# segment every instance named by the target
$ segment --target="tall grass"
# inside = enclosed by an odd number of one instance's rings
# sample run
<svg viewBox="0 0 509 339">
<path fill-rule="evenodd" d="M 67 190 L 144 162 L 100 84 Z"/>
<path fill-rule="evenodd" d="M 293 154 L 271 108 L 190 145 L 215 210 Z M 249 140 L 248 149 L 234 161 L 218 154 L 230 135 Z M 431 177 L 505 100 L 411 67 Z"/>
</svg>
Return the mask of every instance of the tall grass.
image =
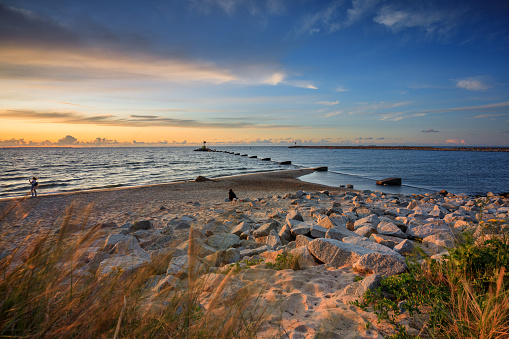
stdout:
<svg viewBox="0 0 509 339">
<path fill-rule="evenodd" d="M 24 338 L 79 337 L 98 337 L 121 338 L 131 337 L 200 338 L 252 338 L 265 319 L 265 308 L 261 307 L 258 295 L 244 288 L 233 295 L 228 295 L 228 302 L 224 302 L 224 291 L 231 277 L 227 276 L 213 293 L 207 309 L 200 303 L 210 282 L 202 278 L 206 270 L 202 265 L 202 270 L 195 269 L 199 264 L 198 256 L 199 249 L 191 230 L 189 252 L 189 272 L 187 281 L 180 281 L 180 285 L 172 285 L 157 291 L 151 283 L 158 271 L 157 264 L 145 266 L 133 272 L 116 269 L 107 275 L 87 271 L 88 266 L 82 261 L 88 250 L 104 233 L 99 229 L 84 229 L 90 209 L 75 211 L 71 205 L 64 215 L 57 232 L 53 231 L 35 238 L 26 237 L 11 254 L 0 261 L 0 337 Z M 80 224 L 71 222 L 78 211 L 83 217 Z"/>
</svg>

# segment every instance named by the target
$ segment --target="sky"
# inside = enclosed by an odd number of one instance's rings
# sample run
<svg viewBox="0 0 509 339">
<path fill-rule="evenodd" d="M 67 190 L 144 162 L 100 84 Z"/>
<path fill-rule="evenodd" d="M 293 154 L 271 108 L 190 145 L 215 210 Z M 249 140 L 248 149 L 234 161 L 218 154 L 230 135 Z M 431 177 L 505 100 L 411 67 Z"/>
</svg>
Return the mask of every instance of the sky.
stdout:
<svg viewBox="0 0 509 339">
<path fill-rule="evenodd" d="M 504 0 L 470 1 L 429 0 L 425 1 L 342 0 L 338 1 L 295 0 L 0 0 L 0 145 L 178 145 L 203 143 L 214 145 L 244 144 L 263 145 L 426 145 L 509 146 L 509 2 Z"/>
</svg>

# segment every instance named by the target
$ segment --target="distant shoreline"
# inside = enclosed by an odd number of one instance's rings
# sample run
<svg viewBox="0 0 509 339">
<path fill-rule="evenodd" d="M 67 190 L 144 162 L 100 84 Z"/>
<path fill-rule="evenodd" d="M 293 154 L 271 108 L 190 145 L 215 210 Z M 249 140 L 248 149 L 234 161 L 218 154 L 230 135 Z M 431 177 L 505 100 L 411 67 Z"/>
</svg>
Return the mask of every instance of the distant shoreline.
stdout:
<svg viewBox="0 0 509 339">
<path fill-rule="evenodd" d="M 509 147 L 441 147 L 419 146 L 377 146 L 374 145 L 370 146 L 289 146 L 289 148 L 300 148 L 323 149 L 365 149 L 388 150 L 416 150 L 439 151 L 463 151 L 486 152 L 509 152 Z"/>
</svg>

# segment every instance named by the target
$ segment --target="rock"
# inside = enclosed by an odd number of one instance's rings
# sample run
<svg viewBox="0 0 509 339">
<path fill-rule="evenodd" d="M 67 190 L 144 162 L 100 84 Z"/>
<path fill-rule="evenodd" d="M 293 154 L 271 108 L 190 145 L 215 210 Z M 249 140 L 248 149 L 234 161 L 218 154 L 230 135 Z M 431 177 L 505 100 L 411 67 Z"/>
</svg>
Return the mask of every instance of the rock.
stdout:
<svg viewBox="0 0 509 339">
<path fill-rule="evenodd" d="M 239 245 L 240 240 L 239 236 L 235 235 L 236 234 L 223 233 L 219 233 L 211 236 L 206 239 L 205 242 L 208 245 L 214 248 L 221 249 L 226 249 L 230 247 L 235 245 Z"/>
<path fill-rule="evenodd" d="M 234 248 L 230 248 L 226 250 L 222 249 L 204 258 L 204 260 L 212 266 L 217 267 L 221 267 L 228 264 L 236 262 L 240 260 L 240 251 Z"/>
<path fill-rule="evenodd" d="M 366 226 L 366 224 L 369 224 L 369 226 L 376 228 L 380 221 L 380 220 L 377 215 L 373 214 L 369 214 L 371 215 L 362 218 L 354 222 L 354 229 L 357 229 L 361 227 Z"/>
<path fill-rule="evenodd" d="M 343 298 L 348 297 L 353 297 L 352 299 L 362 298 L 368 290 L 373 290 L 379 286 L 383 276 L 376 274 L 372 274 L 359 281 L 352 283 L 347 286 L 336 294 L 344 301 L 342 302 L 348 301 Z"/>
<path fill-rule="evenodd" d="M 207 245 L 200 240 L 195 238 L 193 241 L 195 241 L 195 248 L 197 252 L 198 257 L 204 257 L 213 253 L 217 251 L 217 249 Z M 187 254 L 189 249 L 189 241 L 191 240 L 186 240 L 178 246 L 177 245 L 176 250 L 180 251 L 180 253 Z"/>
<path fill-rule="evenodd" d="M 251 224 L 245 221 L 239 223 L 236 227 L 232 229 L 231 233 L 236 235 L 240 237 L 242 233 L 247 232 L 245 231 L 250 231 L 252 228 Z"/>
<path fill-rule="evenodd" d="M 311 254 L 308 249 L 307 246 L 302 246 L 294 249 L 289 252 L 290 255 L 294 256 L 297 260 L 301 269 L 303 269 L 320 265 Z"/>
<path fill-rule="evenodd" d="M 132 232 L 139 230 L 146 230 L 154 228 L 153 224 L 151 220 L 144 220 L 142 221 L 135 221 L 130 230 Z"/>
<path fill-rule="evenodd" d="M 120 234 L 110 234 L 101 246 L 102 246 L 101 250 L 107 252 L 108 252 L 118 243 L 124 240 L 132 239 L 131 238 L 132 236 Z"/>
<path fill-rule="evenodd" d="M 252 249 L 248 249 L 240 251 L 240 257 L 242 258 L 247 257 L 251 257 L 255 255 L 259 255 L 260 253 L 265 252 L 270 250 L 272 249 L 268 246 L 266 245 L 256 248 Z"/>
<path fill-rule="evenodd" d="M 391 186 L 400 186 L 401 184 L 401 178 L 386 178 L 388 179 L 384 179 L 376 181 L 377 186 L 378 185 Z"/>
<path fill-rule="evenodd" d="M 312 225 L 311 227 L 310 236 L 313 238 L 324 238 L 328 230 L 325 228 L 319 225 Z"/>
<path fill-rule="evenodd" d="M 267 236 L 270 234 L 271 230 L 276 230 L 277 225 L 278 224 L 274 221 L 270 223 L 266 223 L 261 226 L 256 230 L 253 232 L 253 236 L 256 238 L 260 237 Z"/>
<path fill-rule="evenodd" d="M 369 253 L 364 255 L 357 261 L 353 265 L 354 270 L 363 273 L 367 274 L 371 274 L 375 273 L 384 276 L 390 276 L 402 273 L 406 270 L 406 264 L 397 256 L 393 254 L 383 253 Z"/>
<path fill-rule="evenodd" d="M 342 242 L 334 239 L 319 238 L 312 241 L 308 244 L 308 249 L 311 254 L 320 261 L 331 265 L 337 268 L 347 264 L 351 264 L 359 259 L 363 255 L 371 252 L 371 251 L 363 247 L 358 246 Z"/>
<path fill-rule="evenodd" d="M 361 219 L 369 216 L 373 214 L 372 213 L 369 209 L 365 207 L 360 207 L 362 208 L 358 208 L 355 212 L 360 219 L 361 217 Z"/>
<path fill-rule="evenodd" d="M 108 276 L 109 275 L 121 274 L 125 276 L 132 274 L 144 267 L 149 263 L 149 257 L 140 256 L 136 255 L 124 255 L 120 256 L 113 256 L 102 261 L 99 266 L 96 272 L 96 275 Z"/>
<path fill-rule="evenodd" d="M 354 187 L 354 185 L 352 184 L 348 184 L 345 186 L 349 189 L 353 189 Z"/>
<path fill-rule="evenodd" d="M 206 178 L 207 177 L 202 176 L 198 176 L 197 178 L 196 176 L 195 182 L 201 182 L 210 181 L 214 181 L 214 180 Z"/>
<path fill-rule="evenodd" d="M 378 223 L 377 230 L 378 234 L 380 234 L 397 237 L 404 239 L 406 239 L 406 236 L 404 232 L 393 223 L 382 220 L 379 224 Z"/>
<path fill-rule="evenodd" d="M 275 230 L 271 230 L 269 235 L 267 236 L 266 245 L 272 248 L 275 248 L 283 245 L 280 238 L 276 232 Z"/>
<path fill-rule="evenodd" d="M 422 244 L 426 247 L 432 250 L 435 254 L 440 253 L 449 248 L 454 247 L 454 239 L 450 233 L 439 233 L 427 237 L 422 240 Z"/>
<path fill-rule="evenodd" d="M 368 238 L 380 244 L 388 247 L 392 249 L 403 241 L 403 239 L 396 237 L 378 234 L 373 234 Z"/>
<path fill-rule="evenodd" d="M 279 235 L 281 239 L 283 239 L 287 241 L 292 241 L 292 237 L 291 230 L 290 226 L 287 224 L 285 224 L 281 229 L 278 234 Z"/>
<path fill-rule="evenodd" d="M 346 237 L 352 237 L 356 236 L 360 237 L 361 236 L 349 230 L 344 227 L 333 227 L 328 230 L 324 238 L 328 238 L 342 241 L 341 240 Z"/>
<path fill-rule="evenodd" d="M 335 227 L 335 225 L 331 219 L 327 216 L 320 216 L 318 219 L 317 224 L 326 229 L 331 229 L 329 228 Z"/>
<path fill-rule="evenodd" d="M 286 221 L 293 220 L 303 221 L 301 222 L 305 221 L 304 220 L 301 214 L 296 210 L 290 210 L 287 215 L 286 217 Z"/>
<path fill-rule="evenodd" d="M 293 236 L 295 237 L 299 234 L 303 235 L 308 236 L 311 234 L 311 227 L 314 225 L 312 224 L 307 223 L 303 222 L 301 222 L 294 225 L 292 225 L 291 230 Z"/>
<path fill-rule="evenodd" d="M 181 280 L 176 277 L 172 275 L 167 275 L 157 283 L 157 284 L 152 290 L 157 293 L 165 289 L 169 291 L 172 290 L 177 287 L 181 282 Z"/>
<path fill-rule="evenodd" d="M 143 249 L 141 248 L 139 243 L 135 236 L 127 236 L 115 244 L 115 246 L 111 249 L 110 254 L 115 254 L 124 255 L 133 253 L 136 254 L 143 252 Z"/>
<path fill-rule="evenodd" d="M 407 239 L 406 239 L 399 243 L 398 245 L 394 246 L 393 250 L 402 255 L 407 255 L 412 254 L 415 248 L 415 246 L 413 242 Z"/>
<path fill-rule="evenodd" d="M 376 229 L 370 226 L 364 226 L 362 227 L 361 227 L 356 230 L 355 231 L 356 234 L 363 237 L 368 238 L 373 234 L 377 232 Z"/>
<path fill-rule="evenodd" d="M 177 230 L 185 229 L 189 229 L 191 227 L 190 223 L 189 223 L 185 221 L 182 221 L 180 222 L 176 225 L 174 229 Z"/>
<path fill-rule="evenodd" d="M 442 225 L 435 223 L 429 223 L 415 227 L 407 229 L 407 234 L 408 238 L 413 239 L 423 239 L 431 235 L 442 233 L 450 233 L 451 231 L 449 226 Z"/>
<path fill-rule="evenodd" d="M 295 241 L 296 247 L 307 246 L 313 239 L 310 238 L 303 235 L 297 235 Z"/>
<path fill-rule="evenodd" d="M 366 248 L 367 249 L 371 251 L 369 252 L 387 253 L 401 257 L 398 253 L 388 247 L 372 241 L 366 238 L 362 237 L 345 237 L 347 238 L 343 238 L 343 242 L 362 247 Z"/>
</svg>

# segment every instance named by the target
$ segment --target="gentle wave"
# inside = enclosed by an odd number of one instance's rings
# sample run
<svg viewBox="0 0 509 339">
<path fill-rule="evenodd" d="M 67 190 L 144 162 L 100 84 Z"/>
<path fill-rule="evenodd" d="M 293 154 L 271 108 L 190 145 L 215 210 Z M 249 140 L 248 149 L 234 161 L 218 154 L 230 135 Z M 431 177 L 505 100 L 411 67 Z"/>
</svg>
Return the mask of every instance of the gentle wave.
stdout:
<svg viewBox="0 0 509 339">
<path fill-rule="evenodd" d="M 0 197 L 16 196 L 31 189 L 27 179 L 36 176 L 41 184 L 38 188 L 40 193 L 63 191 L 130 186 L 191 180 L 198 176 L 217 177 L 294 168 L 328 166 L 329 172 L 318 172 L 300 179 L 335 186 L 352 184 L 358 189 L 381 190 L 407 194 L 434 191 L 445 189 L 453 193 L 485 194 L 489 191 L 498 192 L 509 192 L 509 158 L 507 154 L 483 152 L 400 151 L 378 150 L 337 150 L 289 149 L 285 147 L 239 147 L 214 147 L 215 149 L 249 155 L 245 157 L 225 153 L 195 152 L 189 147 L 167 148 L 67 148 L 63 149 L 47 148 L 22 148 L 0 149 Z M 403 186 L 393 188 L 376 186 L 375 181 L 389 177 L 402 177 Z M 290 160 L 292 166 L 282 166 L 278 162 Z M 271 158 L 273 161 L 261 161 L 261 158 Z M 254 154 L 259 158 L 248 158 Z"/>
</svg>

